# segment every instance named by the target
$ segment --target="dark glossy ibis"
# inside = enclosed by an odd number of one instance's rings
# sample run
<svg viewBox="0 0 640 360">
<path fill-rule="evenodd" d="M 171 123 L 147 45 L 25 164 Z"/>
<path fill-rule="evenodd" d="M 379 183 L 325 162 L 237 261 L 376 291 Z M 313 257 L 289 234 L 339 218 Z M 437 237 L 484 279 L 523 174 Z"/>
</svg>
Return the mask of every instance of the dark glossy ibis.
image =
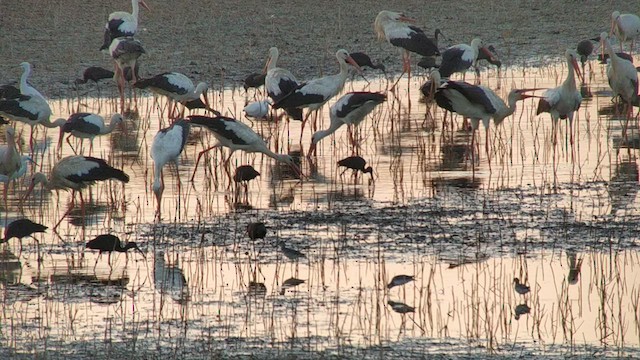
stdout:
<svg viewBox="0 0 640 360">
<path fill-rule="evenodd" d="M 397 286 L 401 286 L 415 280 L 415 277 L 410 275 L 395 275 L 387 286 L 388 289 L 390 289 Z"/>
<path fill-rule="evenodd" d="M 22 218 L 24 219 L 19 219 L 12 222 L 7 225 L 4 232 L 4 239 L 0 243 L 6 242 L 15 237 L 16 238 L 21 239 L 25 237 L 31 236 L 36 233 L 44 233 L 48 227 L 38 223 L 36 223 L 26 218 Z"/>
<path fill-rule="evenodd" d="M 261 175 L 253 166 L 249 165 L 243 165 L 236 168 L 235 173 L 233 179 L 235 183 L 247 182 L 252 180 Z"/>
<path fill-rule="evenodd" d="M 264 239 L 266 235 L 267 231 L 266 225 L 262 222 L 252 222 L 247 225 L 247 233 L 250 239 L 253 240 L 260 239 Z"/>
<path fill-rule="evenodd" d="M 519 294 L 524 295 L 529 292 L 530 292 L 530 287 L 520 282 L 519 277 L 518 279 L 517 277 L 513 279 L 514 287 L 515 291 Z"/>
<path fill-rule="evenodd" d="M 373 168 L 370 166 L 365 168 L 366 160 L 359 156 L 351 156 L 338 161 L 338 165 L 346 168 L 341 175 L 349 169 L 356 171 L 361 171 L 364 173 L 370 173 L 373 179 Z"/>
<path fill-rule="evenodd" d="M 244 79 L 243 83 L 243 87 L 246 92 L 249 88 L 257 88 L 264 85 L 265 81 L 266 73 L 253 73 L 249 75 Z"/>
<path fill-rule="evenodd" d="M 387 302 L 395 312 L 402 314 L 413 313 L 415 310 L 415 308 L 404 303 L 390 300 L 387 301 L 389 302 Z"/>
<path fill-rule="evenodd" d="M 103 234 L 98 236 L 85 244 L 87 249 L 99 250 L 100 254 L 104 252 L 126 252 L 130 249 L 135 249 L 139 251 L 144 257 L 144 253 L 138 246 L 135 242 L 128 242 L 123 246 L 122 242 L 117 236 L 110 234 Z"/>
<path fill-rule="evenodd" d="M 384 65 L 380 63 L 376 64 L 373 63 L 371 58 L 365 53 L 361 52 L 351 52 L 350 55 L 353 60 L 362 68 L 363 67 L 368 67 L 372 69 L 378 69 L 382 71 L 383 72 L 387 71 L 386 70 Z"/>
</svg>

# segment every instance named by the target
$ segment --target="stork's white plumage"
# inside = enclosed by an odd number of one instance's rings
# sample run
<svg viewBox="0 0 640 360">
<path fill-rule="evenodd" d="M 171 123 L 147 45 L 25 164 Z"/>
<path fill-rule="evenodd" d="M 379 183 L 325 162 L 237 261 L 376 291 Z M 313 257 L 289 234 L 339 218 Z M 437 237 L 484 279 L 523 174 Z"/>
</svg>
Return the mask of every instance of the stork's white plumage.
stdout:
<svg viewBox="0 0 640 360">
<path fill-rule="evenodd" d="M 268 100 L 256 101 L 252 102 L 246 105 L 243 110 L 246 117 L 254 118 L 258 119 L 262 119 L 266 117 L 270 109 L 271 101 L 267 99 Z"/>
<path fill-rule="evenodd" d="M 618 38 L 620 42 L 620 49 L 623 50 L 623 43 L 629 41 L 631 42 L 630 53 L 632 53 L 634 44 L 636 38 L 640 37 L 640 17 L 634 14 L 622 14 L 618 11 L 613 11 L 611 18 L 612 22 L 610 32 Z"/>
<path fill-rule="evenodd" d="M 64 132 L 71 134 L 67 137 L 67 141 L 71 147 L 70 136 L 73 136 L 82 139 L 90 139 L 91 146 L 90 152 L 93 146 L 93 139 L 97 136 L 105 135 L 111 133 L 119 125 L 123 124 L 124 118 L 118 113 L 113 114 L 109 126 L 105 125 L 103 117 L 99 115 L 90 113 L 75 113 L 70 115 L 68 119 L 60 118 L 66 122 L 61 128 L 59 144 L 60 146 Z"/>
<path fill-rule="evenodd" d="M 195 115 L 187 117 L 192 125 L 204 127 L 211 131 L 218 142 L 214 145 L 204 150 L 199 153 L 191 180 L 193 181 L 200 159 L 204 153 L 218 147 L 228 147 L 231 151 L 228 157 L 223 164 L 226 168 L 234 151 L 238 150 L 242 150 L 246 152 L 260 152 L 278 161 L 283 162 L 292 167 L 297 174 L 301 174 L 299 169 L 290 155 L 275 153 L 269 149 L 264 139 L 249 127 L 236 119 L 222 116 L 211 117 Z"/>
<path fill-rule="evenodd" d="M 336 52 L 336 58 L 339 64 L 339 72 L 336 74 L 314 79 L 304 84 L 299 85 L 295 90 L 284 97 L 279 101 L 273 104 L 273 108 L 295 108 L 299 109 L 308 108 L 313 111 L 320 108 L 330 99 L 337 95 L 343 88 L 348 75 L 348 63 L 355 67 L 358 71 L 362 71 L 346 50 L 341 49 Z M 305 121 L 303 121 L 302 128 L 302 133 L 304 130 Z"/>
<path fill-rule="evenodd" d="M 277 67 L 277 62 L 279 58 L 279 52 L 276 46 L 269 49 L 269 56 L 265 67 L 267 70 L 264 83 L 268 95 L 274 103 L 277 102 L 297 88 L 299 84 L 294 75 L 289 71 L 283 68 Z M 293 108 L 291 109 L 285 109 L 288 115 L 297 120 L 302 120 L 302 110 Z"/>
<path fill-rule="evenodd" d="M 313 134 L 311 144 L 309 151 L 310 155 L 314 153 L 318 142 L 336 131 L 337 129 L 346 124 L 356 126 L 378 105 L 386 101 L 386 94 L 371 92 L 351 92 L 343 96 L 335 103 L 330 107 L 330 125 L 328 129 L 318 131 Z"/>
<path fill-rule="evenodd" d="M 567 61 L 568 69 L 567 77 L 561 85 L 553 89 L 549 89 L 543 93 L 543 98 L 539 101 L 536 113 L 538 115 L 544 112 L 550 113 L 553 121 L 553 142 L 556 143 L 557 124 L 560 119 L 569 119 L 570 142 L 573 143 L 573 122 L 574 114 L 580 106 L 582 99 L 581 93 L 577 88 L 575 79 L 576 73 L 581 78 L 580 68 L 577 63 L 578 57 L 577 52 L 572 49 L 566 49 L 565 56 Z"/>
<path fill-rule="evenodd" d="M 50 190 L 68 190 L 79 191 L 93 184 L 97 181 L 102 181 L 112 179 L 118 180 L 127 183 L 130 177 L 121 170 L 114 168 L 107 164 L 105 160 L 92 157 L 74 155 L 65 157 L 55 164 L 51 170 L 48 179 L 45 174 L 38 172 L 33 175 L 29 188 L 24 198 L 25 200 L 29 196 L 37 184 L 41 184 L 46 188 Z M 54 227 L 54 230 L 74 207 L 73 199 L 70 207 Z M 83 215 L 84 213 L 84 203 L 81 192 L 80 195 Z"/>
<path fill-rule="evenodd" d="M 11 99 L 0 100 L 0 115 L 11 120 L 22 122 L 27 124 L 31 127 L 30 148 L 33 149 L 33 128 L 37 123 L 49 128 L 60 127 L 66 122 L 58 120 L 52 123 L 50 120 L 51 112 L 51 108 L 45 99 L 38 96 L 30 96 L 22 95 L 17 98 Z"/>
<path fill-rule="evenodd" d="M 464 72 L 472 66 L 476 66 L 477 59 L 480 51 L 483 51 L 488 58 L 493 58 L 493 54 L 483 47 L 483 41 L 479 38 L 474 38 L 469 45 L 467 44 L 460 44 L 452 46 L 445 50 L 442 54 L 442 60 L 439 69 L 440 76 L 443 78 L 448 78 L 453 74 L 457 72 Z"/>
<path fill-rule="evenodd" d="M 30 77 L 32 72 L 32 67 L 30 63 L 26 62 L 23 62 L 19 65 L 22 67 L 23 71 L 20 82 L 20 91 L 22 95 L 35 96 L 45 99 L 43 95 L 36 89 L 27 82 Z"/>
<path fill-rule="evenodd" d="M 132 12 L 128 13 L 123 11 L 119 11 L 111 13 L 105 26 L 104 41 L 100 49 L 101 50 L 108 49 L 113 40 L 119 37 L 136 36 L 138 25 L 139 5 L 143 6 L 145 9 L 150 10 L 144 0 L 132 0 Z"/>
<path fill-rule="evenodd" d="M 492 90 L 484 86 L 478 85 L 473 85 L 460 81 L 447 81 L 437 88 L 434 97 L 438 106 L 446 110 L 457 113 L 470 119 L 473 131 L 472 140 L 472 146 L 474 142 L 475 132 L 479 126 L 481 120 L 486 130 L 486 139 L 485 146 L 488 153 L 489 127 L 492 118 L 496 126 L 515 111 L 517 101 L 525 99 L 532 96 L 524 93 L 536 89 L 513 89 L 508 96 L 508 105 Z M 440 84 L 440 76 L 438 70 L 434 70 L 431 74 L 433 83 Z"/>
<path fill-rule="evenodd" d="M 126 81 L 125 76 L 125 71 L 129 69 L 134 83 L 138 80 L 135 71 L 136 61 L 145 51 L 142 46 L 141 42 L 132 37 L 120 37 L 113 39 L 109 47 L 109 51 L 115 63 L 114 80 L 116 80 L 119 88 L 121 104 L 121 112 L 124 112 L 124 89 Z"/>
<path fill-rule="evenodd" d="M 157 94 L 165 96 L 171 100 L 182 104 L 191 109 L 198 107 L 210 110 L 207 96 L 208 84 L 205 82 L 199 82 L 196 86 L 188 76 L 178 72 L 166 72 L 150 78 L 138 80 L 134 85 L 137 88 L 147 89 Z M 202 103 L 201 97 L 204 97 L 206 103 Z M 199 102 L 198 105 L 192 105 L 193 102 Z"/>
<path fill-rule="evenodd" d="M 190 299 L 188 285 L 182 269 L 176 266 L 170 266 L 166 264 L 163 252 L 156 252 L 154 259 L 154 269 L 153 276 L 156 289 L 163 295 L 167 295 L 177 302 L 182 304 Z"/>
<path fill-rule="evenodd" d="M 436 44 L 425 34 L 423 30 L 408 23 L 415 23 L 415 19 L 410 18 L 401 13 L 384 10 L 378 13 L 374 23 L 374 30 L 379 40 L 386 41 L 393 45 L 403 49 L 403 72 L 410 73 L 410 53 L 414 52 L 424 56 L 434 56 L 440 54 Z"/>
<path fill-rule="evenodd" d="M 5 130 L 6 145 L 0 146 L 0 176 L 7 176 L 7 182 L 11 179 L 16 178 L 22 164 L 21 157 L 15 141 L 15 129 L 9 126 L 7 126 Z M 6 207 L 8 185 L 7 183 L 4 188 L 3 199 Z"/>
<path fill-rule="evenodd" d="M 180 119 L 169 127 L 159 130 L 154 137 L 151 149 L 151 156 L 154 162 L 154 180 L 152 188 L 157 200 L 158 208 L 158 215 L 160 210 L 162 196 L 164 189 L 164 184 L 163 167 L 170 162 L 174 162 L 178 167 L 178 159 L 184 148 L 190 131 L 191 124 L 183 119 Z M 175 171 L 178 175 L 178 193 L 180 193 L 180 183 L 179 171 Z"/>
<path fill-rule="evenodd" d="M 617 55 L 609 42 L 607 34 L 603 32 L 600 37 L 602 45 L 609 56 L 609 65 L 607 71 L 608 81 L 615 95 L 619 95 L 627 104 L 631 104 L 638 100 L 638 73 L 632 62 Z"/>
</svg>

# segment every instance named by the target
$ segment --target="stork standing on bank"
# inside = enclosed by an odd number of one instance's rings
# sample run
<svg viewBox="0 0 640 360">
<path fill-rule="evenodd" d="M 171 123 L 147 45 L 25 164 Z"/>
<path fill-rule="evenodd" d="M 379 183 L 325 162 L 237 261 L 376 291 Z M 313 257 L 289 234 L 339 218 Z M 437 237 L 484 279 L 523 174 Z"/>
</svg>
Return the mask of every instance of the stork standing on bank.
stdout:
<svg viewBox="0 0 640 360">
<path fill-rule="evenodd" d="M 320 109 L 327 101 L 341 92 L 348 76 L 349 64 L 353 66 L 360 72 L 362 71 L 346 50 L 341 49 L 336 52 L 336 58 L 339 64 L 339 71 L 337 74 L 314 79 L 304 84 L 299 85 L 296 89 L 277 102 L 273 104 L 273 108 L 296 108 L 300 109 L 307 108 L 312 111 Z M 303 121 L 301 129 L 301 137 L 304 131 L 305 124 L 311 112 L 309 112 Z"/>
<path fill-rule="evenodd" d="M 217 140 L 216 144 L 204 150 L 199 153 L 191 180 L 193 181 L 201 157 L 207 152 L 218 147 L 228 147 L 231 151 L 224 163 L 227 174 L 231 177 L 229 173 L 228 166 L 231 156 L 236 150 L 242 150 L 246 152 L 260 152 L 278 161 L 288 164 L 298 175 L 302 173 L 290 155 L 284 154 L 277 154 L 270 150 L 262 137 L 261 137 L 249 127 L 236 119 L 222 116 L 212 117 L 193 115 L 188 117 L 192 125 L 204 127 L 211 131 L 214 136 Z"/>
<path fill-rule="evenodd" d="M 166 72 L 150 78 L 138 80 L 134 85 L 135 88 L 147 89 L 157 94 L 167 97 L 170 101 L 169 106 L 170 110 L 169 117 L 173 118 L 184 115 L 184 111 L 179 115 L 176 114 L 177 106 L 172 103 L 175 102 L 182 104 L 188 109 L 203 108 L 210 111 L 215 111 L 209 107 L 207 94 L 208 86 L 207 82 L 199 82 L 196 87 L 191 79 L 182 73 L 174 72 Z M 204 97 L 204 102 L 200 99 Z"/>
<path fill-rule="evenodd" d="M 132 12 L 128 13 L 123 11 L 119 11 L 111 13 L 108 18 L 108 21 L 105 26 L 104 39 L 103 45 L 101 46 L 100 50 L 105 50 L 109 48 L 113 40 L 120 37 L 132 37 L 136 35 L 138 26 L 139 5 L 150 11 L 150 9 L 147 5 L 144 0 L 132 0 Z"/>
<path fill-rule="evenodd" d="M 299 84 L 294 75 L 290 71 L 276 66 L 279 58 L 279 52 L 276 46 L 269 49 L 269 56 L 265 66 L 266 72 L 264 83 L 268 96 L 272 99 L 273 103 L 277 102 L 297 88 Z M 302 120 L 302 110 L 294 108 L 285 108 L 286 113 L 295 120 Z"/>
<path fill-rule="evenodd" d="M 114 168 L 107 164 L 105 160 L 93 157 L 73 155 L 65 157 L 53 166 L 48 177 L 42 173 L 35 173 L 32 178 L 29 188 L 23 200 L 29 196 L 37 184 L 41 184 L 48 190 L 73 190 L 71 205 L 67 211 L 56 224 L 53 229 L 57 228 L 64 218 L 68 215 L 75 205 L 74 195 L 76 191 L 80 192 L 80 196 L 82 212 L 84 219 L 84 201 L 82 195 L 81 190 L 93 184 L 97 181 L 102 181 L 112 179 L 118 180 L 126 184 L 129 180 L 129 176 L 121 170 Z"/>
<path fill-rule="evenodd" d="M 120 37 L 114 39 L 109 47 L 109 51 L 115 63 L 114 80 L 117 82 L 120 95 L 121 111 L 124 114 L 124 92 L 126 80 L 125 75 L 127 71 L 130 71 L 134 84 L 137 80 L 137 77 L 135 73 L 136 61 L 145 51 L 140 42 L 132 37 Z"/>
<path fill-rule="evenodd" d="M 167 163 L 172 162 L 176 164 L 177 183 L 179 195 L 181 192 L 181 184 L 178 167 L 178 162 L 180 155 L 184 149 L 190 130 L 191 124 L 183 119 L 180 119 L 169 127 L 159 130 L 155 136 L 151 148 L 151 156 L 154 162 L 154 181 L 152 187 L 157 203 L 157 214 L 160 215 L 162 195 L 165 187 L 164 183 L 163 168 Z"/>
<path fill-rule="evenodd" d="M 351 92 L 343 96 L 334 104 L 330 107 L 330 125 L 328 129 L 318 131 L 313 134 L 310 148 L 308 153 L 310 157 L 315 153 L 318 142 L 333 133 L 342 126 L 346 124 L 356 126 L 363 121 L 366 116 L 373 111 L 376 106 L 386 101 L 387 96 L 385 94 L 372 92 Z M 356 145 L 352 134 L 352 144 Z"/>
<path fill-rule="evenodd" d="M 557 126 L 559 119 L 568 119 L 569 123 L 570 143 L 573 144 L 573 122 L 574 114 L 580 106 L 582 99 L 579 89 L 577 88 L 575 78 L 577 74 L 582 84 L 582 76 L 577 62 L 578 56 L 576 51 L 572 49 L 566 49 L 565 56 L 568 67 L 567 79 L 558 87 L 545 91 L 538 104 L 536 115 L 546 112 L 550 113 L 553 121 L 553 143 L 556 144 L 557 140 Z"/>
<path fill-rule="evenodd" d="M 374 30 L 379 41 L 385 40 L 394 46 L 402 48 L 403 58 L 403 73 L 398 80 L 401 78 L 404 73 L 407 73 L 410 79 L 411 71 L 411 62 L 410 53 L 413 52 L 423 56 L 433 56 L 440 55 L 437 45 L 420 28 L 409 24 L 410 23 L 415 23 L 416 20 L 406 16 L 404 14 L 385 10 L 378 13 L 374 23 Z"/>
<path fill-rule="evenodd" d="M 118 113 L 113 114 L 109 126 L 105 125 L 103 117 L 99 115 L 90 113 L 75 113 L 70 115 L 68 119 L 60 118 L 66 122 L 61 128 L 58 146 L 60 147 L 65 133 L 70 133 L 66 140 L 70 147 L 76 152 L 70 141 L 70 137 L 73 136 L 82 139 L 90 139 L 90 146 L 89 153 L 92 153 L 94 137 L 109 134 L 114 131 L 116 127 L 120 125 L 124 128 L 124 118 Z"/>
<path fill-rule="evenodd" d="M 635 40 L 640 36 L 640 17 L 634 14 L 622 14 L 618 11 L 613 11 L 611 18 L 612 19 L 610 33 L 616 36 L 620 42 L 620 50 L 623 51 L 623 43 L 629 41 L 631 42 L 630 51 L 632 54 Z"/>
<path fill-rule="evenodd" d="M 532 97 L 524 92 L 536 90 L 537 89 L 513 89 L 508 96 L 508 105 L 492 90 L 484 86 L 478 85 L 473 85 L 460 81 L 447 81 L 435 90 L 434 97 L 438 106 L 446 110 L 457 113 L 465 117 L 470 118 L 473 132 L 471 141 L 472 151 L 474 152 L 475 133 L 479 126 L 479 122 L 482 121 L 486 131 L 485 149 L 488 155 L 489 149 L 489 130 L 490 120 L 493 119 L 496 126 L 500 125 L 503 120 L 515 112 L 517 101 Z M 440 79 L 439 72 L 435 69 L 431 74 L 433 83 L 440 84 Z"/>
</svg>

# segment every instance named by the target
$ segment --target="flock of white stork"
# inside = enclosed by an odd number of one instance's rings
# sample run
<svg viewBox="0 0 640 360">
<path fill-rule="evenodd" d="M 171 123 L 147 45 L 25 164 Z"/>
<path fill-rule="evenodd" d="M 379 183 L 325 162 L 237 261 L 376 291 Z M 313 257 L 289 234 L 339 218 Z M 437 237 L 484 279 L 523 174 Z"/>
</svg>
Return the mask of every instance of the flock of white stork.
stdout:
<svg viewBox="0 0 640 360">
<path fill-rule="evenodd" d="M 153 192 L 156 196 L 159 212 L 164 186 L 162 171 L 165 164 L 177 161 L 184 147 L 191 126 L 206 127 L 219 142 L 199 154 L 197 162 L 206 151 L 218 147 L 227 147 L 232 151 L 224 163 L 226 171 L 233 151 L 260 152 L 292 167 L 297 174 L 302 174 L 292 156 L 274 153 L 257 133 L 240 121 L 220 114 L 209 107 L 206 82 L 202 82 L 195 86 L 189 77 L 176 72 L 169 72 L 145 79 L 138 79 L 135 61 L 146 52 L 135 36 L 137 30 L 139 6 L 149 9 L 144 0 L 132 0 L 132 12 L 114 12 L 108 17 L 102 50 L 108 50 L 115 63 L 114 79 L 118 84 L 121 108 L 124 112 L 124 89 L 128 80 L 137 88 L 144 88 L 168 98 L 171 104 L 169 117 L 175 121 L 170 127 L 160 130 L 155 137 L 151 149 L 154 166 Z M 470 119 L 474 134 L 481 120 L 487 130 L 487 147 L 490 119 L 498 124 L 514 112 L 517 101 L 530 97 L 540 97 L 537 113 L 550 112 L 555 128 L 559 120 L 568 118 L 571 130 L 574 113 L 580 107 L 581 96 L 576 83 L 576 75 L 582 76 L 577 63 L 579 53 L 569 48 L 565 54 L 569 69 L 567 78 L 559 87 L 547 90 L 540 96 L 528 94 L 536 89 L 515 89 L 510 92 L 506 103 L 492 90 L 484 86 L 448 79 L 453 73 L 466 71 L 482 57 L 497 62 L 480 38 L 473 39 L 470 44 L 455 45 L 441 52 L 437 44 L 438 29 L 435 38 L 428 37 L 423 30 L 413 25 L 414 20 L 399 12 L 381 11 L 375 19 L 374 28 L 378 38 L 403 49 L 403 72 L 410 76 L 412 52 L 427 57 L 441 56 L 440 66 L 431 70 L 431 81 L 425 93 L 441 107 Z M 248 115 L 261 116 L 267 113 L 270 105 L 273 109 L 283 109 L 289 117 L 302 121 L 302 132 L 309 117 L 342 91 L 351 67 L 360 72 L 360 66 L 350 53 L 342 49 L 335 54 L 340 69 L 337 74 L 301 82 L 288 70 L 277 67 L 278 49 L 272 46 L 262 79 L 269 99 L 248 105 L 245 109 Z M 0 115 L 9 119 L 26 123 L 33 127 L 38 125 L 61 128 L 60 141 L 65 132 L 83 139 L 110 133 L 117 125 L 124 126 L 123 116 L 114 114 L 108 127 L 100 115 L 87 113 L 76 113 L 65 119 L 49 120 L 52 114 L 47 99 L 27 82 L 32 67 L 26 62 L 21 64 L 23 70 L 19 90 L 11 95 L 5 90 L 0 101 Z M 53 167 L 48 178 L 41 174 L 32 176 L 31 187 L 41 182 L 50 189 L 64 189 L 79 190 L 99 180 L 116 179 L 127 183 L 129 177 L 123 172 L 108 165 L 104 160 L 88 156 L 75 155 L 64 158 Z M 330 108 L 330 127 L 313 133 L 308 156 L 313 155 L 319 141 L 344 125 L 357 125 L 378 105 L 386 101 L 386 94 L 375 92 L 350 92 L 337 100 Z M 626 104 L 628 119 L 633 116 L 632 105 L 638 105 L 638 77 L 636 69 L 628 57 L 613 50 L 608 33 L 603 32 L 598 39 L 610 58 L 607 73 L 613 93 Z M 15 142 L 14 129 L 7 126 L 6 134 L 7 144 L 0 148 L 0 180 L 8 182 L 24 175 L 31 157 L 21 155 Z M 610 33 L 622 43 L 630 41 L 633 50 L 633 41 L 640 35 L 640 19 L 637 15 L 613 12 Z M 201 108 L 213 112 L 215 116 L 177 114 L 177 102 L 190 109 Z M 305 117 L 301 111 L 305 108 L 310 109 Z M 593 43 L 590 48 L 587 57 L 593 50 Z"/>
</svg>

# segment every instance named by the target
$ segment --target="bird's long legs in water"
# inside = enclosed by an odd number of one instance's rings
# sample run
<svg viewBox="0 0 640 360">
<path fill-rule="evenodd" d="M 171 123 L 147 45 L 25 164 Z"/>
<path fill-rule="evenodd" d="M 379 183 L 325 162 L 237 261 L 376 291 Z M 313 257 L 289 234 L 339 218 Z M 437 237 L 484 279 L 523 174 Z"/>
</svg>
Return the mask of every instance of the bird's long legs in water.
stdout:
<svg viewBox="0 0 640 360">
<path fill-rule="evenodd" d="M 193 182 L 196 174 L 201 157 L 206 153 L 216 148 L 221 146 L 222 145 L 218 143 L 204 150 L 199 153 L 197 159 L 191 179 L 191 182 Z"/>
</svg>

